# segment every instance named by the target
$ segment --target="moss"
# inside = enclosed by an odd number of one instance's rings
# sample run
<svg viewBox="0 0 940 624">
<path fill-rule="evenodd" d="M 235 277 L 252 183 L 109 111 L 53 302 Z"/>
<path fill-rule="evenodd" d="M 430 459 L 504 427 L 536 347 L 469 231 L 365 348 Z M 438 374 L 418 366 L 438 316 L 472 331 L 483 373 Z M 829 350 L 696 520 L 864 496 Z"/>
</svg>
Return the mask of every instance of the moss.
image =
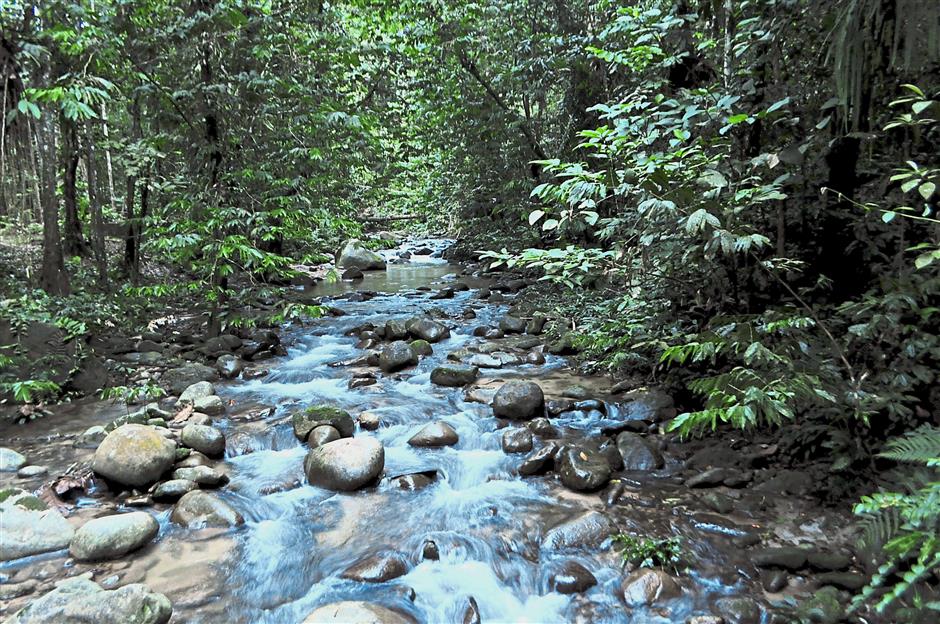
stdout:
<svg viewBox="0 0 940 624">
<path fill-rule="evenodd" d="M 419 339 L 410 343 L 410 347 L 413 353 L 417 356 L 424 356 L 431 355 L 433 351 L 432 347 L 428 341 Z"/>
<path fill-rule="evenodd" d="M 18 499 L 15 503 L 18 506 L 24 509 L 34 511 L 43 511 L 47 509 L 47 505 L 42 500 L 35 496 L 29 495 Z"/>
<path fill-rule="evenodd" d="M 0 490 L 0 504 L 6 500 L 17 493 L 21 492 L 21 490 L 14 488 L 5 488 Z"/>
</svg>

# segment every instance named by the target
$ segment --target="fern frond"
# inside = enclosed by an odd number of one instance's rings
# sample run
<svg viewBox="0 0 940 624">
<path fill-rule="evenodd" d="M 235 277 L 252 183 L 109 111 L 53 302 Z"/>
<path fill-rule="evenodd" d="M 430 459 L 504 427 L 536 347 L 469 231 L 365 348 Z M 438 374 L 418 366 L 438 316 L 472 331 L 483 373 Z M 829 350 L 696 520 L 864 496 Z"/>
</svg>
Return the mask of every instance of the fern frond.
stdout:
<svg viewBox="0 0 940 624">
<path fill-rule="evenodd" d="M 940 467 L 940 428 L 927 425 L 923 426 L 901 437 L 893 439 L 886 444 L 884 449 L 879 455 L 886 458 L 901 462 L 925 464 L 929 467 Z"/>
</svg>

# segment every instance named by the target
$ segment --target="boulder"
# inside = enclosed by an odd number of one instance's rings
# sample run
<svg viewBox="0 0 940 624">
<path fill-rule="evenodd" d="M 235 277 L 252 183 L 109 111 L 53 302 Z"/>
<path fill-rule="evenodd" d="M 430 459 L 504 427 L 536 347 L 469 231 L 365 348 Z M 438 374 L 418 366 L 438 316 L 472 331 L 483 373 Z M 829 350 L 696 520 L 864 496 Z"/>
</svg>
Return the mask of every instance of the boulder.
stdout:
<svg viewBox="0 0 940 624">
<path fill-rule="evenodd" d="M 543 331 L 547 318 L 541 313 L 537 313 L 526 323 L 525 332 L 530 335 L 540 335 Z"/>
<path fill-rule="evenodd" d="M 224 454 L 225 448 L 225 437 L 223 433 L 214 427 L 203 425 L 191 424 L 187 424 L 183 429 L 181 433 L 181 441 L 185 446 L 200 452 L 209 457 L 220 457 Z"/>
<path fill-rule="evenodd" d="M 808 558 L 808 554 L 806 550 L 796 547 L 776 547 L 756 550 L 751 553 L 751 560 L 756 566 L 766 568 L 781 568 L 792 571 L 796 571 L 806 565 Z"/>
<path fill-rule="evenodd" d="M 662 570 L 654 569 L 639 569 L 630 574 L 621 584 L 621 595 L 627 607 L 636 607 L 647 606 L 667 600 L 679 597 L 681 593 L 681 588 L 671 576 Z"/>
<path fill-rule="evenodd" d="M 134 583 L 109 591 L 85 577 L 81 576 L 62 580 L 54 589 L 35 600 L 6 620 L 4 624 L 49 624 L 54 622 L 65 624 L 166 624 L 172 615 L 172 605 L 165 595 L 152 592 L 145 585 Z"/>
<path fill-rule="evenodd" d="M 531 451 L 533 447 L 533 434 L 528 428 L 515 428 L 508 429 L 503 433 L 501 442 L 503 451 L 507 453 L 522 453 Z"/>
<path fill-rule="evenodd" d="M 353 267 L 345 270 L 341 275 L 341 279 L 344 281 L 356 281 L 364 279 L 364 275 L 363 271 L 358 268 Z"/>
<path fill-rule="evenodd" d="M 373 438 L 364 437 L 337 440 L 311 450 L 305 458 L 304 469 L 308 482 L 313 485 L 336 491 L 350 491 L 358 489 L 375 480 L 381 473 L 384 467 L 385 455 L 383 445 Z"/>
<path fill-rule="evenodd" d="M 544 393 L 539 385 L 530 381 L 509 381 L 501 386 L 494 395 L 492 404 L 494 415 L 505 418 L 527 420 L 543 415 L 544 409 Z"/>
<path fill-rule="evenodd" d="M 529 454 L 519 466 L 518 473 L 523 476 L 529 476 L 546 473 L 554 467 L 554 463 L 559 447 L 553 443 L 551 443 Z"/>
<path fill-rule="evenodd" d="M 418 363 L 418 357 L 407 342 L 403 341 L 395 341 L 385 346 L 380 352 L 378 364 L 382 371 L 386 373 L 394 372 Z"/>
<path fill-rule="evenodd" d="M 304 619 L 302 624 L 415 624 L 415 619 L 380 605 L 361 601 L 343 601 L 328 604 L 317 608 Z"/>
<path fill-rule="evenodd" d="M 551 590 L 564 594 L 569 594 L 580 593 L 585 591 L 596 584 L 597 580 L 589 570 L 577 562 L 572 560 L 568 560 L 555 568 L 551 573 L 549 579 L 549 586 Z"/>
<path fill-rule="evenodd" d="M 20 489 L 7 488 L 0 490 L 0 561 L 6 561 L 67 548 L 74 532 L 70 523 L 55 509 L 48 509 L 46 504 L 37 497 Z"/>
<path fill-rule="evenodd" d="M 467 362 L 472 366 L 482 368 L 500 368 L 504 365 L 501 360 L 491 355 L 480 353 L 472 356 Z"/>
<path fill-rule="evenodd" d="M 196 413 L 197 412 L 212 416 L 217 415 L 222 415 L 225 411 L 225 407 L 224 403 L 220 397 L 212 394 L 211 396 L 203 397 L 196 399 L 193 403 L 193 407 Z"/>
<path fill-rule="evenodd" d="M 452 446 L 458 443 L 459 437 L 456 431 L 447 423 L 443 421 L 436 421 L 426 425 L 415 434 L 408 441 L 409 445 L 417 447 L 435 447 Z"/>
<path fill-rule="evenodd" d="M 434 369 L 431 374 L 431 382 L 437 385 L 448 387 L 461 387 L 473 383 L 477 378 L 479 374 L 479 370 L 475 366 L 461 365 L 443 365 Z"/>
<path fill-rule="evenodd" d="M 174 480 L 184 480 L 191 481 L 201 486 L 212 488 L 222 486 L 229 482 L 228 476 L 209 466 L 203 465 L 197 465 L 197 466 L 181 467 L 173 471 L 172 476 Z"/>
<path fill-rule="evenodd" d="M 612 527 L 610 521 L 603 515 L 595 511 L 589 511 L 573 519 L 564 522 L 547 531 L 542 539 L 541 548 L 547 550 L 557 550 L 595 546 L 607 539 L 611 535 Z"/>
<path fill-rule="evenodd" d="M 377 431 L 381 423 L 381 417 L 377 414 L 373 412 L 365 411 L 358 416 L 358 421 L 362 430 L 369 431 Z"/>
<path fill-rule="evenodd" d="M 174 503 L 179 500 L 182 496 L 191 491 L 198 489 L 199 485 L 195 482 L 187 479 L 172 479 L 159 484 L 153 492 L 152 497 L 154 501 L 159 502 Z"/>
<path fill-rule="evenodd" d="M 762 620 L 762 610 L 759 604 L 752 599 L 747 597 L 738 597 L 730 596 L 717 599 L 715 603 L 715 610 L 720 613 L 727 624 L 761 624 Z M 842 611 L 839 607 L 838 601 L 835 601 L 838 612 L 835 620 L 831 620 L 831 624 L 835 624 L 841 619 Z M 821 620 L 812 619 L 811 621 L 816 622 Z"/>
<path fill-rule="evenodd" d="M 190 528 L 215 527 L 231 527 L 240 525 L 244 523 L 244 518 L 232 507 L 216 495 L 200 490 L 195 490 L 184 494 L 176 504 L 170 516 L 171 522 Z"/>
<path fill-rule="evenodd" d="M 385 582 L 404 575 L 409 568 L 406 562 L 399 554 L 383 554 L 369 557 L 349 567 L 341 574 L 342 578 L 363 582 L 376 583 Z"/>
<path fill-rule="evenodd" d="M 146 512 L 133 512 L 106 516 L 88 521 L 76 531 L 69 545 L 70 555 L 77 560 L 92 561 L 115 559 L 140 548 L 151 541 L 159 532 L 159 524 L 153 516 Z"/>
<path fill-rule="evenodd" d="M 160 379 L 161 385 L 167 388 L 170 394 L 178 395 L 184 392 L 186 388 L 200 381 L 211 381 L 217 379 L 217 373 L 214 368 L 198 363 L 193 362 L 185 365 L 181 367 L 168 370 L 164 372 Z"/>
<path fill-rule="evenodd" d="M 4 447 L 0 447 L 0 472 L 16 472 L 26 464 L 27 460 L 25 456 L 12 449 Z"/>
<path fill-rule="evenodd" d="M 450 332 L 448 328 L 439 322 L 427 317 L 414 317 L 406 323 L 407 330 L 413 337 L 424 340 L 433 344 L 441 341 L 450 336 Z"/>
<path fill-rule="evenodd" d="M 75 441 L 74 446 L 78 448 L 88 448 L 93 449 L 97 448 L 107 435 L 108 432 L 104 426 L 98 425 L 87 428 Z"/>
<path fill-rule="evenodd" d="M 224 334 L 206 340 L 203 346 L 203 351 L 208 355 L 212 357 L 218 356 L 226 353 L 230 353 L 240 348 L 243 344 L 241 339 L 231 334 Z"/>
<path fill-rule="evenodd" d="M 330 425 L 317 425 L 310 433 L 307 438 L 307 443 L 310 448 L 315 448 L 336 440 L 341 439 L 341 434 L 336 428 Z"/>
<path fill-rule="evenodd" d="M 603 455 L 588 448 L 565 447 L 556 459 L 557 468 L 563 484 L 571 490 L 588 492 L 595 491 L 607 484 L 611 476 L 611 468 L 609 463 Z"/>
<path fill-rule="evenodd" d="M 326 405 L 314 405 L 292 415 L 292 424 L 295 436 L 300 440 L 306 440 L 313 429 L 326 425 L 336 428 L 341 437 L 351 437 L 355 429 L 355 424 L 349 413 L 342 409 Z"/>
<path fill-rule="evenodd" d="M 225 354 L 218 357 L 216 361 L 216 369 L 222 379 L 234 379 L 244 370 L 245 364 L 241 359 L 234 355 L 229 354 Z"/>
<path fill-rule="evenodd" d="M 526 327 L 526 321 L 520 318 L 508 315 L 505 315 L 499 322 L 499 329 L 505 333 L 503 334 L 520 334 L 524 332 Z"/>
<path fill-rule="evenodd" d="M 433 349 L 428 341 L 420 339 L 412 341 L 409 345 L 413 353 L 417 356 L 429 356 L 433 354 Z"/>
<path fill-rule="evenodd" d="M 403 340 L 408 337 L 408 330 L 404 321 L 392 319 L 386 322 L 385 326 L 384 339 L 390 341 Z"/>
<path fill-rule="evenodd" d="M 126 486 L 139 487 L 151 484 L 172 467 L 176 457 L 176 445 L 158 433 L 153 427 L 135 424 L 125 424 L 110 432 L 95 451 L 92 467 L 94 472 L 110 480 Z"/>
<path fill-rule="evenodd" d="M 540 365 L 545 364 L 546 360 L 545 356 L 542 352 L 533 350 L 526 353 L 526 355 L 524 359 L 524 363 L 534 365 Z"/>
<path fill-rule="evenodd" d="M 356 268 L 362 271 L 375 270 L 384 270 L 386 267 L 386 262 L 380 255 L 368 249 L 357 239 L 350 239 L 344 245 L 338 256 L 337 262 L 337 266 L 344 269 Z"/>
<path fill-rule="evenodd" d="M 616 441 L 617 448 L 623 461 L 624 470 L 645 471 L 662 468 L 664 464 L 663 456 L 639 434 L 628 432 L 622 432 L 617 436 Z"/>
<path fill-rule="evenodd" d="M 188 404 L 193 404 L 197 400 L 212 396 L 216 393 L 213 384 L 208 381 L 200 381 L 186 387 L 176 402 L 176 407 L 181 407 Z"/>
</svg>

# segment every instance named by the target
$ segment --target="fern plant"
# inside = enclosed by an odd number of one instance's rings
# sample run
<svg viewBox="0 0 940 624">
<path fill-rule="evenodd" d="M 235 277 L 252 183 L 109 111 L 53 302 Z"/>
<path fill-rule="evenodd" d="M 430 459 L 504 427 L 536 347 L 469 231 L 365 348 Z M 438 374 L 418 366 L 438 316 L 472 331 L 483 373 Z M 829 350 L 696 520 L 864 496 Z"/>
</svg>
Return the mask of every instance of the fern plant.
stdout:
<svg viewBox="0 0 940 624">
<path fill-rule="evenodd" d="M 880 547 L 884 560 L 867 585 L 853 600 L 852 610 L 857 610 L 864 604 L 876 599 L 874 609 L 881 614 L 911 591 L 915 592 L 914 603 L 922 603 L 916 592 L 916 586 L 940 565 L 940 469 L 940 428 L 924 425 L 916 430 L 888 442 L 879 456 L 899 462 L 927 467 L 910 475 L 904 481 L 909 484 L 908 492 L 879 492 L 863 497 L 855 507 L 855 513 L 864 517 L 866 546 L 873 550 Z M 923 609 L 940 612 L 940 600 L 918 604 Z"/>
</svg>

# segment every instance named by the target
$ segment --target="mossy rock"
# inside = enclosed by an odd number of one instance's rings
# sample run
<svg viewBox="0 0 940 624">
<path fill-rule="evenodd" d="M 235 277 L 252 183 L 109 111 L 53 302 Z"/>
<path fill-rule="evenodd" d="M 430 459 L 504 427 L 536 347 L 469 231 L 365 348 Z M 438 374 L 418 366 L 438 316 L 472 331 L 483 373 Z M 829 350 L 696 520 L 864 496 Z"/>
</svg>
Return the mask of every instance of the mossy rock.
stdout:
<svg viewBox="0 0 940 624">
<path fill-rule="evenodd" d="M 433 349 L 431 345 L 428 341 L 422 339 L 418 339 L 411 342 L 409 346 L 415 356 L 428 356 L 433 353 Z"/>
<path fill-rule="evenodd" d="M 353 420 L 349 413 L 344 410 L 332 406 L 316 405 L 297 413 L 292 416 L 292 423 L 295 435 L 299 440 L 305 440 L 313 429 L 322 425 L 330 425 L 337 429 L 342 437 L 352 437 L 355 427 Z"/>
</svg>

